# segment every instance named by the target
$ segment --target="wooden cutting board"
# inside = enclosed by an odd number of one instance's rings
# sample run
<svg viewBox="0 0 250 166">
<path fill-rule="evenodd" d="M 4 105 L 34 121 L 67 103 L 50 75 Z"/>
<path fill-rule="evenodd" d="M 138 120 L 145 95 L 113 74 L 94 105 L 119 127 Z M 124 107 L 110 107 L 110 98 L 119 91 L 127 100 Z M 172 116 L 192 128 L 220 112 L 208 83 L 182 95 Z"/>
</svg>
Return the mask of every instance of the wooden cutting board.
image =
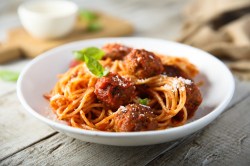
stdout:
<svg viewBox="0 0 250 166">
<path fill-rule="evenodd" d="M 86 23 L 82 21 L 78 21 L 75 26 L 71 34 L 62 38 L 53 40 L 43 40 L 35 38 L 28 34 L 24 29 L 20 27 L 13 29 L 9 30 L 7 40 L 6 42 L 0 45 L 0 63 L 4 63 L 18 58 L 22 56 L 30 58 L 33 58 L 46 51 L 57 46 L 70 42 L 80 40 L 103 37 L 108 37 L 125 36 L 133 34 L 133 28 L 131 24 L 123 20 L 104 14 L 99 13 L 98 22 L 101 24 L 102 28 L 101 30 L 94 32 L 88 32 L 86 28 Z"/>
</svg>

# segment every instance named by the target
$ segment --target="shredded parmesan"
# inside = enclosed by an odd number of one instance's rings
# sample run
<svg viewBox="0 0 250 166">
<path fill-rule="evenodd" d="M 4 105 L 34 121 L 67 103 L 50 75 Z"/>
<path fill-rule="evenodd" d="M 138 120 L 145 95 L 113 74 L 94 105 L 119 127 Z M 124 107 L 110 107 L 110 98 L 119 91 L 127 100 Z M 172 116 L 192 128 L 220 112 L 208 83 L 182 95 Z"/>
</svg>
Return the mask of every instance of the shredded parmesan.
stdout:
<svg viewBox="0 0 250 166">
<path fill-rule="evenodd" d="M 149 59 L 150 57 L 153 61 L 154 59 L 155 58 L 151 55 L 149 55 Z"/>
<path fill-rule="evenodd" d="M 119 109 L 121 112 L 126 113 L 127 111 L 126 107 L 124 106 L 120 106 Z"/>
<path fill-rule="evenodd" d="M 140 62 L 142 58 L 140 56 L 139 58 L 138 56 L 137 61 Z"/>
<path fill-rule="evenodd" d="M 191 85 L 192 83 L 192 81 L 188 79 L 182 78 L 184 77 L 179 77 L 178 80 L 179 80 L 185 84 L 187 85 Z"/>
<path fill-rule="evenodd" d="M 139 116 L 145 117 L 145 114 L 140 114 Z"/>
<path fill-rule="evenodd" d="M 180 78 L 174 78 L 172 82 L 172 85 L 167 84 L 166 83 L 163 87 L 168 90 L 177 91 L 178 88 L 180 91 L 184 91 L 185 89 L 184 85 L 183 84 L 187 85 L 191 85 L 192 83 L 192 81 L 188 79 L 184 79 L 183 77 L 178 77 Z"/>
<path fill-rule="evenodd" d="M 172 90 L 173 89 L 172 86 L 171 86 L 167 84 L 166 85 L 165 83 L 164 88 L 168 90 Z"/>
</svg>

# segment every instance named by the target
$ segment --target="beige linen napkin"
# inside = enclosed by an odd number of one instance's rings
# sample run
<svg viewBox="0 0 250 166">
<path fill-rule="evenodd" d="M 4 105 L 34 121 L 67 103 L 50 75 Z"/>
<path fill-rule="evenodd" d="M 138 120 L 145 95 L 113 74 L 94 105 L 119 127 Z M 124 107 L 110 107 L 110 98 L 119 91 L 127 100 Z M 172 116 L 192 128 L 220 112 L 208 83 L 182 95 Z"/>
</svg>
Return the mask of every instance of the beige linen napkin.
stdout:
<svg viewBox="0 0 250 166">
<path fill-rule="evenodd" d="M 184 16 L 185 18 L 181 37 L 177 40 L 180 42 L 197 47 L 209 52 L 214 55 L 224 60 L 232 70 L 236 74 L 241 78 L 250 80 L 250 0 L 195 0 L 188 6 L 184 12 Z"/>
</svg>

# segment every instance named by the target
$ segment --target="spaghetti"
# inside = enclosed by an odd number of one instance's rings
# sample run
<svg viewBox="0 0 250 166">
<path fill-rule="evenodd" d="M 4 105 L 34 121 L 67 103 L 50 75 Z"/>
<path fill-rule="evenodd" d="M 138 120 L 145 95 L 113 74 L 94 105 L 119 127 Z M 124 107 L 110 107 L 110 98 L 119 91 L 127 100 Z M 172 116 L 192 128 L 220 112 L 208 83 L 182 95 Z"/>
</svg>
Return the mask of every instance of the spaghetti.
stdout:
<svg viewBox="0 0 250 166">
<path fill-rule="evenodd" d="M 89 130 L 96 130 L 116 132 L 121 131 L 134 131 L 155 130 L 159 130 L 182 125 L 186 123 L 189 117 L 189 113 L 194 112 L 189 110 L 189 108 L 197 110 L 198 106 L 192 108 L 189 105 L 193 106 L 192 99 L 197 100 L 197 95 L 192 97 L 192 93 L 189 92 L 195 85 L 191 79 L 183 78 L 183 75 L 175 76 L 169 76 L 163 72 L 146 78 L 139 78 L 130 72 L 125 59 L 115 59 L 106 57 L 99 61 L 102 66 L 109 69 L 110 73 L 118 74 L 120 79 L 129 80 L 135 88 L 134 92 L 129 96 L 132 98 L 127 100 L 124 105 L 119 105 L 119 107 L 113 107 L 106 103 L 107 97 L 102 101 L 96 92 L 97 82 L 101 79 L 92 74 L 84 61 L 70 69 L 65 73 L 60 75 L 58 81 L 55 86 L 47 97 L 54 112 L 60 120 L 67 121 L 71 126 Z M 197 74 L 197 70 L 196 67 L 183 58 L 177 58 L 165 56 L 156 56 L 160 59 L 163 66 L 170 65 L 176 65 L 182 72 L 184 67 L 185 69 L 186 77 L 190 78 Z M 147 97 L 147 103 L 143 104 L 139 102 L 139 98 Z M 201 103 L 201 96 L 198 96 L 198 105 Z M 129 111 L 137 110 L 138 115 L 137 117 L 136 112 L 129 112 Z M 127 87 L 124 88 L 124 92 L 128 92 Z M 109 73 L 106 77 L 110 77 L 113 75 Z M 106 85 L 109 86 L 114 85 L 111 83 Z M 136 105 L 135 109 L 130 109 L 135 105 Z M 144 123 L 150 123 L 151 127 Z M 197 87 L 192 89 L 197 91 Z M 199 89 L 197 93 L 200 95 Z M 125 126 L 130 124 L 130 127 Z M 140 110 L 138 114 L 138 109 Z"/>
</svg>

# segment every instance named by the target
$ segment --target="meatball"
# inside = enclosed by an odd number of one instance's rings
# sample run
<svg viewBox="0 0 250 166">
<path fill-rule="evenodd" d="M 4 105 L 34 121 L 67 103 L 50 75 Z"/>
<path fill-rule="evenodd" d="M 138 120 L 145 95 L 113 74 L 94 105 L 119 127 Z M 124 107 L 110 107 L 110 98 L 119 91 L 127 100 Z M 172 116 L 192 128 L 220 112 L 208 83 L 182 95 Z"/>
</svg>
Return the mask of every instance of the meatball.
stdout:
<svg viewBox="0 0 250 166">
<path fill-rule="evenodd" d="M 131 102 L 133 98 L 135 98 L 136 91 L 134 90 L 136 89 L 133 83 L 129 80 L 124 78 L 117 74 L 111 73 L 110 73 L 106 76 L 98 79 L 96 84 L 95 86 L 95 90 L 94 92 L 99 100 L 105 104 L 108 108 L 115 109 L 119 108 L 121 105 L 125 105 Z"/>
<path fill-rule="evenodd" d="M 126 68 L 130 74 L 135 75 L 136 77 L 141 79 L 151 77 L 162 73 L 163 69 L 163 66 L 161 61 L 159 57 L 157 57 L 154 53 L 146 51 L 147 50 L 141 49 L 133 49 L 125 58 L 125 62 Z"/>
<path fill-rule="evenodd" d="M 162 74 L 165 75 L 169 76 L 170 77 L 182 77 L 186 79 L 189 79 L 188 75 L 180 68 L 178 66 L 174 65 L 164 65 L 164 70 Z"/>
<path fill-rule="evenodd" d="M 202 97 L 200 91 L 196 85 L 192 82 L 191 84 L 187 84 L 185 85 L 186 91 L 187 96 L 185 106 L 188 112 L 188 118 L 192 117 L 194 114 L 194 113 L 198 108 L 202 101 Z M 177 66 L 173 65 L 164 65 L 164 71 L 165 72 L 161 73 L 171 77 L 183 77 L 183 78 L 191 80 L 185 72 Z"/>
<path fill-rule="evenodd" d="M 102 48 L 106 54 L 105 55 L 103 58 L 104 59 L 108 58 L 108 57 L 112 59 L 113 60 L 122 60 L 127 54 L 131 52 L 132 48 L 119 44 L 115 43 L 113 44 L 108 44 L 106 45 Z"/>
<path fill-rule="evenodd" d="M 194 114 L 195 112 L 198 108 L 202 101 L 202 96 L 199 89 L 198 88 L 194 83 L 189 84 L 191 85 L 185 85 L 186 89 L 186 92 L 187 96 L 185 106 L 187 110 L 188 114 L 188 118 L 191 118 Z"/>
<path fill-rule="evenodd" d="M 156 120 L 152 110 L 149 106 L 145 106 L 140 104 L 130 104 L 126 106 L 127 107 L 122 106 L 119 108 L 117 113 L 115 116 L 115 128 L 114 126 L 115 131 L 120 132 L 142 131 L 155 130 L 158 126 L 158 124 Z"/>
</svg>

